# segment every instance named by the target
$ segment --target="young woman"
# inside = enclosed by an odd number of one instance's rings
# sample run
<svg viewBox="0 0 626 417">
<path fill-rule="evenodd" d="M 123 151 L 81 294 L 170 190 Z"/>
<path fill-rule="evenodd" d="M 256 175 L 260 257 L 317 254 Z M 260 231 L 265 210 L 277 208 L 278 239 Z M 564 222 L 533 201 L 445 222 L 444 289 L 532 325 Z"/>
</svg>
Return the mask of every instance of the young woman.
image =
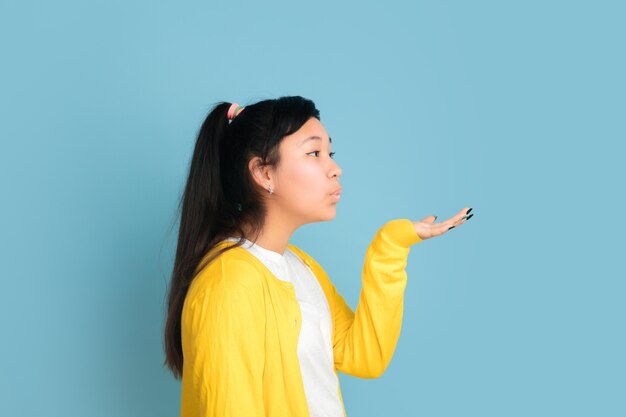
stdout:
<svg viewBox="0 0 626 417">
<path fill-rule="evenodd" d="M 293 232 L 304 224 L 334 219 L 341 191 L 339 180 L 342 170 L 332 157 L 331 142 L 313 102 L 298 95 L 263 101 L 243 107 L 235 103 L 220 102 L 211 110 L 199 131 L 183 196 L 180 226 L 165 328 L 165 363 L 177 378 L 182 378 L 181 417 L 256 417 L 346 417 L 337 371 L 364 378 L 379 377 L 389 364 L 400 333 L 407 276 L 405 270 L 410 245 L 440 235 L 472 218 L 467 207 L 446 221 L 435 223 L 436 215 L 415 222 L 408 219 L 393 219 L 380 227 L 366 251 L 360 298 L 356 311 L 352 311 L 322 268 L 308 253 L 288 242 Z"/>
</svg>

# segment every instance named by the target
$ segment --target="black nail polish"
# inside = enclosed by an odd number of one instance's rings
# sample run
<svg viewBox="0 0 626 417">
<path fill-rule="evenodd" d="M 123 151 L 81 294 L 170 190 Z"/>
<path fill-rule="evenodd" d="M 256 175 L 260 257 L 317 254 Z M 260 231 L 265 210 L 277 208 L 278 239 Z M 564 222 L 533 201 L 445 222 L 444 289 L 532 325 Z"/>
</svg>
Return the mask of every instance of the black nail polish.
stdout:
<svg viewBox="0 0 626 417">
<path fill-rule="evenodd" d="M 470 218 L 474 215 L 472 214 L 469 216 L 468 216 L 466 220 L 472 219 Z"/>
<path fill-rule="evenodd" d="M 466 215 L 470 213 L 472 210 L 472 208 L 471 208 L 467 210 Z"/>
<path fill-rule="evenodd" d="M 454 226 L 451 227 L 447 230 L 449 230 L 456 227 Z"/>
</svg>

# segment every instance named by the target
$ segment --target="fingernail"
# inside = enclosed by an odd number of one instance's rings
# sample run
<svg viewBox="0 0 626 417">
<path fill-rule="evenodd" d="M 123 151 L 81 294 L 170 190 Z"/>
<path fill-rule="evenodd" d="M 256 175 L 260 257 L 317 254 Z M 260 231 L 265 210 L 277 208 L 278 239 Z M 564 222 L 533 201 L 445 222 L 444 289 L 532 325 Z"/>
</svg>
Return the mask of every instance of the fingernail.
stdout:
<svg viewBox="0 0 626 417">
<path fill-rule="evenodd" d="M 449 230 L 456 227 L 454 226 L 451 227 L 447 230 Z"/>
<path fill-rule="evenodd" d="M 466 215 L 470 213 L 472 210 L 472 208 L 471 208 L 467 210 Z"/>
<path fill-rule="evenodd" d="M 467 221 L 468 220 L 474 215 L 472 213 L 471 215 L 467 217 Z"/>
<path fill-rule="evenodd" d="M 438 216 L 433 216 L 435 217 L 435 221 L 436 220 Z"/>
</svg>

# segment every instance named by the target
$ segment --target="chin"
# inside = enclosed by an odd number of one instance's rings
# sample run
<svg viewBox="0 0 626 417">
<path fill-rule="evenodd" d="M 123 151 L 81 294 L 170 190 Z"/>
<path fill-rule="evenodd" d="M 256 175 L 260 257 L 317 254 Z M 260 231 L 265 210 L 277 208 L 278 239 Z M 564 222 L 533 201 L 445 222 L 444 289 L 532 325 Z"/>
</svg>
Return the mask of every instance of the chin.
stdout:
<svg viewBox="0 0 626 417">
<path fill-rule="evenodd" d="M 306 217 L 310 220 L 306 223 L 312 223 L 317 222 L 328 221 L 332 220 L 336 217 L 337 213 L 337 204 L 333 203 L 313 212 L 309 212 Z"/>
<path fill-rule="evenodd" d="M 327 220 L 331 220 L 335 218 L 337 213 L 336 212 L 336 205 L 334 205 L 329 209 L 328 209 L 324 217 L 324 220 L 329 221 Z"/>
</svg>

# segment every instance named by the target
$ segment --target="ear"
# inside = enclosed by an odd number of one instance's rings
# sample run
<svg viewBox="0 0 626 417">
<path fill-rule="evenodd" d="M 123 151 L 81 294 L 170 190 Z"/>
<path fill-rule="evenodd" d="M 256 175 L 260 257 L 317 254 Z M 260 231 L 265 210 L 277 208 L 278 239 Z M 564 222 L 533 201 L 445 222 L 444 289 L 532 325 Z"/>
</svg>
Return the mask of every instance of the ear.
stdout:
<svg viewBox="0 0 626 417">
<path fill-rule="evenodd" d="M 261 166 L 261 157 L 255 156 L 249 161 L 248 168 L 251 175 L 256 184 L 263 189 L 268 189 L 268 184 L 274 189 L 273 179 L 271 174 L 272 172 L 269 166 Z"/>
</svg>

